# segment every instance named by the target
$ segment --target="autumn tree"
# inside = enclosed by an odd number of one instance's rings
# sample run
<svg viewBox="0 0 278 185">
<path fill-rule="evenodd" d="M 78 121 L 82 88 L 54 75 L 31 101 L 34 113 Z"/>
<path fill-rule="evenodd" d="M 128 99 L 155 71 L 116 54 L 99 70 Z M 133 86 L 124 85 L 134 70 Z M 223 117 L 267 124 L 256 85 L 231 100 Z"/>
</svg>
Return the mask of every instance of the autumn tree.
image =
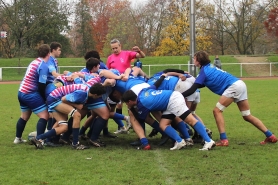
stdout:
<svg viewBox="0 0 278 185">
<path fill-rule="evenodd" d="M 264 22 L 265 27 L 268 33 L 271 35 L 278 37 L 278 7 L 277 7 L 273 9 L 272 9 L 269 14 L 268 17 Z"/>
<path fill-rule="evenodd" d="M 163 36 L 161 43 L 155 52 L 155 55 L 159 56 L 160 55 L 184 55 L 189 52 L 190 41 L 189 32 L 190 34 L 189 25 L 189 11 L 186 7 L 185 1 L 174 1 L 170 4 L 169 8 L 170 16 L 169 20 L 172 20 L 166 28 L 164 29 Z M 210 37 L 206 35 L 205 31 L 200 27 L 197 27 L 196 32 L 196 44 L 197 50 L 207 50 L 211 45 Z"/>
<path fill-rule="evenodd" d="M 170 3 L 173 2 L 170 0 L 149 0 L 145 5 L 141 5 L 138 9 L 133 10 L 134 20 L 135 25 L 138 31 L 139 33 L 140 31 L 140 36 L 139 36 L 141 41 L 144 46 L 145 50 L 144 50 L 147 55 L 151 55 L 156 49 L 160 44 L 162 39 L 162 33 L 165 27 L 170 23 L 169 14 L 170 13 L 168 8 Z"/>
</svg>

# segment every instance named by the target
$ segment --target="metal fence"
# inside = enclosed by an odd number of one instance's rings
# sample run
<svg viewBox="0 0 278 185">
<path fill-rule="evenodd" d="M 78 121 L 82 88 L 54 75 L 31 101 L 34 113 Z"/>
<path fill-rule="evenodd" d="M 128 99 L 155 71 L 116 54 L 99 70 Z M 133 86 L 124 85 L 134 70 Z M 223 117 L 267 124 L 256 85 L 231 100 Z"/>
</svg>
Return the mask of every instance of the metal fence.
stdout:
<svg viewBox="0 0 278 185">
<path fill-rule="evenodd" d="M 263 62 L 265 63 L 222 63 L 222 70 L 226 71 L 232 74 L 237 77 L 259 77 L 274 76 L 278 76 L 278 62 L 273 63 L 269 63 Z M 22 80 L 23 77 L 25 73 L 27 67 L 0 67 L 0 81 Z M 185 71 L 190 71 L 188 67 L 195 67 L 191 64 L 171 64 L 149 65 L 144 65 L 143 63 L 143 71 L 149 75 L 150 76 L 151 76 L 155 73 L 163 70 L 168 68 L 181 69 Z M 83 66 L 59 66 L 59 73 L 64 73 L 62 72 L 66 70 L 69 71 L 78 71 L 85 67 Z M 197 71 L 197 75 L 198 73 L 198 69 L 196 69 Z"/>
</svg>

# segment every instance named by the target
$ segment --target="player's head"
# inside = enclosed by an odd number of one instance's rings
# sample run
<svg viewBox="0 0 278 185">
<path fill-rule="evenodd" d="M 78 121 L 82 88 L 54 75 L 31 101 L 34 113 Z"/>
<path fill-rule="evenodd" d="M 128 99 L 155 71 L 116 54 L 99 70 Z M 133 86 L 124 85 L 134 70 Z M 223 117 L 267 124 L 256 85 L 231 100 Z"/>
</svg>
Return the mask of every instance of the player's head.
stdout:
<svg viewBox="0 0 278 185">
<path fill-rule="evenodd" d="M 92 51 L 89 51 L 85 54 L 84 59 L 87 60 L 92 57 L 95 58 L 99 59 L 100 61 L 100 56 L 98 51 L 94 50 L 90 50 Z"/>
<path fill-rule="evenodd" d="M 121 45 L 119 40 L 117 39 L 112 39 L 110 42 L 111 49 L 113 53 L 117 55 L 118 54 L 121 52 Z"/>
<path fill-rule="evenodd" d="M 45 58 L 50 54 L 50 48 L 48 44 L 43 44 L 39 46 L 38 51 L 38 57 Z"/>
<path fill-rule="evenodd" d="M 125 102 L 128 107 L 129 108 L 134 107 L 137 103 L 137 95 L 131 90 L 127 90 L 122 96 L 122 101 Z"/>
<path fill-rule="evenodd" d="M 92 85 L 89 90 L 89 96 L 93 98 L 99 98 L 101 95 L 106 93 L 106 88 L 100 83 L 96 83 Z"/>
<path fill-rule="evenodd" d="M 209 58 L 209 54 L 208 56 L 207 52 L 203 51 L 199 51 L 195 53 L 194 56 L 194 63 L 197 62 L 201 65 L 199 66 L 203 66 L 211 62 Z"/>
<path fill-rule="evenodd" d="M 96 58 L 91 57 L 91 58 L 88 59 L 86 63 L 86 69 L 87 69 L 91 72 L 97 72 L 100 66 L 100 60 Z"/>
<path fill-rule="evenodd" d="M 56 58 L 60 56 L 61 52 L 62 45 L 60 43 L 56 42 L 52 42 L 50 45 L 50 51 L 52 55 Z"/>
</svg>

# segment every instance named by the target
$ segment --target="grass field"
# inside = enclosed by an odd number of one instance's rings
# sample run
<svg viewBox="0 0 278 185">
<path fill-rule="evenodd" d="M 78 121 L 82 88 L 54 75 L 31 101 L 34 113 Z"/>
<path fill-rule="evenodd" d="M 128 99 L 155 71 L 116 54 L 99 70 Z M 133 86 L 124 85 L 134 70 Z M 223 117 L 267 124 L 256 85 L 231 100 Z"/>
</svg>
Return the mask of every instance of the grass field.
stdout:
<svg viewBox="0 0 278 185">
<path fill-rule="evenodd" d="M 235 103 L 225 110 L 226 130 L 230 143 L 230 147 L 217 147 L 210 151 L 199 151 L 202 145 L 196 144 L 195 146 L 177 151 L 170 151 L 171 141 L 162 146 L 156 146 L 160 139 L 159 135 L 149 139 L 153 149 L 149 151 L 138 151 L 128 144 L 136 139 L 134 131 L 127 135 L 121 135 L 116 139 L 103 139 L 108 145 L 104 148 L 92 148 L 82 151 L 73 150 L 67 146 L 59 148 L 51 148 L 47 147 L 43 150 L 36 150 L 34 146 L 26 144 L 14 145 L 13 140 L 15 136 L 15 126 L 20 114 L 17 98 L 18 84 L 0 84 L 1 101 L 0 112 L 1 117 L 0 148 L 1 157 L 0 162 L 0 185 L 27 185 L 44 184 L 57 185 L 95 184 L 104 185 L 108 184 L 119 185 L 131 184 L 136 185 L 185 185 L 224 185 L 277 184 L 278 178 L 275 168 L 278 164 L 277 155 L 278 149 L 276 144 L 269 144 L 261 147 L 259 143 L 265 138 L 263 134 L 242 119 Z M 278 135 L 277 120 L 277 92 L 278 80 L 246 80 L 251 113 L 261 119 L 271 131 Z M 212 112 L 212 110 L 219 98 L 207 89 L 201 89 L 201 102 L 198 106 L 197 113 L 201 116 L 208 128 L 212 129 L 214 141 L 219 138 Z M 29 121 L 24 132 L 23 137 L 27 139 L 28 134 L 36 129 L 37 116 L 33 115 Z M 111 120 L 108 127 L 111 132 L 116 130 L 116 124 Z M 150 134 L 151 128 L 147 126 L 145 131 Z"/>
</svg>

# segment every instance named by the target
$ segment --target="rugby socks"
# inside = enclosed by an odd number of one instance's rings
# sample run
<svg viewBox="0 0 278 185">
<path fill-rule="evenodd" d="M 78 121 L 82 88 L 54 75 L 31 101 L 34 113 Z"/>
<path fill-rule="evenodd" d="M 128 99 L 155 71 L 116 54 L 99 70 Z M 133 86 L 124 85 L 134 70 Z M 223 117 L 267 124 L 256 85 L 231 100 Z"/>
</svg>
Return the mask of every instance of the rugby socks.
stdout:
<svg viewBox="0 0 278 185">
<path fill-rule="evenodd" d="M 148 144 L 148 142 L 147 138 L 141 138 L 140 141 L 143 146 L 149 145 Z"/>
<path fill-rule="evenodd" d="M 118 109 L 117 107 L 116 109 L 116 113 L 121 114 L 122 114 L 122 108 Z"/>
<path fill-rule="evenodd" d="M 55 118 L 49 118 L 47 122 L 47 130 L 51 130 L 56 121 Z"/>
<path fill-rule="evenodd" d="M 37 135 L 36 139 L 39 140 L 41 140 L 55 136 L 56 136 L 56 130 L 55 129 L 51 129 L 51 130 L 43 134 Z"/>
<path fill-rule="evenodd" d="M 189 139 L 190 137 L 190 136 L 187 129 L 186 125 L 188 125 L 183 121 L 182 121 L 178 123 L 177 126 L 179 131 L 182 135 L 184 138 L 185 139 Z"/>
<path fill-rule="evenodd" d="M 47 124 L 47 120 L 42 118 L 40 118 L 37 123 L 37 135 L 43 134 L 45 131 Z"/>
<path fill-rule="evenodd" d="M 196 119 L 200 122 L 201 122 L 199 118 L 194 114 L 192 114 L 195 118 Z M 207 127 L 203 124 L 205 128 Z"/>
<path fill-rule="evenodd" d="M 87 127 L 86 129 L 83 125 L 79 131 L 79 135 L 84 135 L 87 129 Z"/>
<path fill-rule="evenodd" d="M 204 126 L 199 120 L 193 127 L 199 134 L 206 142 L 210 142 L 211 140 L 211 139 L 208 135 Z"/>
<path fill-rule="evenodd" d="M 124 124 L 122 121 L 123 119 L 124 121 L 124 115 L 118 113 L 114 113 L 113 120 L 117 123 L 118 127 L 118 130 L 125 125 Z M 122 110 L 121 108 L 120 110 Z"/>
<path fill-rule="evenodd" d="M 17 123 L 16 126 L 16 136 L 17 138 L 21 138 L 22 136 L 22 134 L 25 128 L 27 121 L 23 120 L 25 119 L 19 118 Z"/>
<path fill-rule="evenodd" d="M 220 140 L 227 140 L 226 132 L 222 133 L 220 133 Z"/>
<path fill-rule="evenodd" d="M 266 137 L 270 137 L 272 134 L 272 132 L 268 130 L 265 132 L 264 133 Z"/>
<path fill-rule="evenodd" d="M 105 135 L 109 134 L 108 127 L 106 125 L 103 129 L 103 135 Z M 98 119 L 97 117 L 96 119 Z"/>
<path fill-rule="evenodd" d="M 104 118 L 99 117 L 97 118 L 96 119 L 96 120 L 92 127 L 92 131 L 91 140 L 93 141 L 98 139 L 101 131 L 104 130 L 105 125 L 106 127 L 107 120 L 102 119 Z M 108 127 L 107 129 L 107 134 L 108 132 Z"/>
<path fill-rule="evenodd" d="M 78 143 L 79 129 L 80 128 L 72 128 L 73 142 L 72 140 L 73 145 L 79 144 Z"/>
<path fill-rule="evenodd" d="M 180 141 L 181 143 L 182 139 L 177 133 L 175 129 L 172 128 L 174 127 L 168 126 L 167 126 L 164 131 L 167 135 L 179 143 Z"/>
<path fill-rule="evenodd" d="M 124 126 L 124 124 L 121 119 L 119 119 L 113 118 L 113 120 L 117 123 L 118 127 L 118 129 L 119 129 Z"/>
<path fill-rule="evenodd" d="M 163 135 L 167 134 L 159 127 L 159 123 L 155 120 L 152 124 L 151 127 L 158 131 L 159 132 Z"/>
<path fill-rule="evenodd" d="M 114 113 L 113 119 L 114 118 L 115 119 L 119 119 L 124 120 L 124 115 L 118 113 Z"/>
</svg>

